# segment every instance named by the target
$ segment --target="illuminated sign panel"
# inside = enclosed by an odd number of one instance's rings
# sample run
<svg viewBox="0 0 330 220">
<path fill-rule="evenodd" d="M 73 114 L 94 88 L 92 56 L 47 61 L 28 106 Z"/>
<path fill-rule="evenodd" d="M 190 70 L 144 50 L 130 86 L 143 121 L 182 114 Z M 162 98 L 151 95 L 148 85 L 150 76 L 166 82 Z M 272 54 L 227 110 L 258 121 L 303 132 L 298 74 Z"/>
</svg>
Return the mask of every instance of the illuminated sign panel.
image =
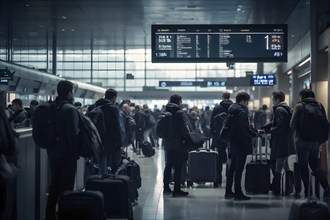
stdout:
<svg viewBox="0 0 330 220">
<path fill-rule="evenodd" d="M 251 78 L 250 85 L 253 86 L 271 86 L 276 85 L 276 78 L 274 74 L 255 74 L 257 75 L 252 75 Z"/>
<path fill-rule="evenodd" d="M 287 62 L 287 25 L 152 25 L 152 62 L 156 63 L 167 62 L 257 62 Z"/>
</svg>

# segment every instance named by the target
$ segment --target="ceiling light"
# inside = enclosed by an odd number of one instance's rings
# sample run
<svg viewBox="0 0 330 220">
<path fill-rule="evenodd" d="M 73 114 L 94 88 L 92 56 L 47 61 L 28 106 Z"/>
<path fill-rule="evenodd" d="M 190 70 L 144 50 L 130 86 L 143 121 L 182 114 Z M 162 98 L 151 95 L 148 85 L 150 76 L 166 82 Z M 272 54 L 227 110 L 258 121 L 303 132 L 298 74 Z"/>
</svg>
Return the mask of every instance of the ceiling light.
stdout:
<svg viewBox="0 0 330 220">
<path fill-rule="evenodd" d="M 72 28 L 71 31 L 74 32 L 76 30 Z"/>
<path fill-rule="evenodd" d="M 63 27 L 62 32 L 65 32 L 65 29 Z"/>
<path fill-rule="evenodd" d="M 287 72 L 287 76 L 288 75 L 292 74 L 292 70 L 291 70 Z"/>
<path fill-rule="evenodd" d="M 298 76 L 298 78 L 300 78 L 312 72 L 310 71 L 311 70 L 307 71 L 304 73 Z"/>
<path fill-rule="evenodd" d="M 26 7 L 30 7 L 30 4 L 28 3 L 25 4 Z"/>
<path fill-rule="evenodd" d="M 297 66 L 300 67 L 304 65 L 305 64 L 310 61 L 311 58 L 310 57 L 308 58 L 304 61 Z"/>
<path fill-rule="evenodd" d="M 68 19 L 67 18 L 67 17 L 63 15 L 62 18 L 64 20 Z"/>
</svg>

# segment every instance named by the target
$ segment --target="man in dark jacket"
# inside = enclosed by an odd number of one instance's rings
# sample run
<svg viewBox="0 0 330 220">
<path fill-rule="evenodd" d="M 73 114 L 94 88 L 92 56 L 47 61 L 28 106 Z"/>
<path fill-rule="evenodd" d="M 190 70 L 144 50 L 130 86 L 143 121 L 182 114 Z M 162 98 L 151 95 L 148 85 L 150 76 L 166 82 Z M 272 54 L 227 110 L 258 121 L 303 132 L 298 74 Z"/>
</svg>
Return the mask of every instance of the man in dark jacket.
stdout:
<svg viewBox="0 0 330 220">
<path fill-rule="evenodd" d="M 116 171 L 120 164 L 121 158 L 121 147 L 123 146 L 121 136 L 120 129 L 121 131 L 120 122 L 120 116 L 118 107 L 115 105 L 117 97 L 117 91 L 113 89 L 108 89 L 105 93 L 105 98 L 102 98 L 96 101 L 96 107 L 100 106 L 102 108 L 104 116 L 106 130 L 106 134 L 102 135 L 101 136 L 102 141 L 104 149 L 100 164 L 99 171 L 100 174 L 104 174 L 107 173 L 107 167 L 110 166 L 112 174 Z"/>
<path fill-rule="evenodd" d="M 233 198 L 236 200 L 248 200 L 251 198 L 244 195 L 241 188 L 241 182 L 242 174 L 246 160 L 246 156 L 252 153 L 252 142 L 251 138 L 259 136 L 258 134 L 251 129 L 248 117 L 248 108 L 247 108 L 250 97 L 246 92 L 239 92 L 236 97 L 236 103 L 232 104 L 228 109 L 228 113 L 234 115 L 235 123 L 235 133 L 233 138 L 230 142 L 230 146 L 229 151 L 231 156 L 228 164 L 227 179 L 226 186 L 225 199 L 229 199 Z M 232 192 L 232 186 L 235 177 L 234 189 L 235 193 Z"/>
<path fill-rule="evenodd" d="M 219 178 L 218 183 L 220 187 L 222 182 L 222 177 L 223 163 L 226 163 L 227 159 L 227 154 L 226 152 L 227 144 L 219 141 L 219 132 L 221 128 L 216 128 L 215 124 L 216 124 L 215 120 L 215 116 L 223 112 L 228 112 L 228 110 L 229 106 L 234 103 L 230 100 L 230 96 L 231 94 L 229 92 L 225 91 L 222 96 L 223 99 L 218 106 L 215 107 L 212 112 L 211 120 L 210 125 L 212 136 L 212 149 L 218 148 L 219 158 Z"/>
<path fill-rule="evenodd" d="M 313 140 L 312 141 L 313 137 L 305 137 L 300 134 L 300 124 L 303 120 L 307 120 L 303 116 L 303 111 L 307 111 L 305 106 L 306 105 L 315 106 L 319 106 L 320 109 L 324 117 L 325 123 L 327 123 L 327 120 L 324 108 L 321 103 L 317 102 L 315 95 L 313 91 L 308 89 L 302 89 L 299 94 L 301 102 L 298 103 L 294 108 L 294 109 L 290 124 L 291 128 L 296 132 L 295 142 L 296 150 L 298 157 L 298 162 L 300 169 L 301 175 L 305 190 L 305 196 L 309 195 L 308 194 L 309 184 L 309 166 L 322 186 L 324 190 L 323 201 L 330 203 L 330 190 L 328 181 L 326 176 L 322 170 L 319 161 L 318 157 L 320 149 L 320 144 L 319 140 Z M 307 132 L 311 129 L 308 125 L 307 126 Z M 321 133 L 324 132 L 320 130 L 316 133 Z M 314 133 L 314 130 L 309 133 Z"/>
<path fill-rule="evenodd" d="M 147 117 L 144 111 L 145 110 L 142 110 L 140 105 L 136 105 L 135 108 L 134 121 L 135 119 L 136 124 L 136 128 L 135 132 L 136 136 L 136 145 L 135 143 L 137 155 L 140 155 L 141 153 L 140 144 L 140 142 L 145 141 L 146 141 L 144 138 L 144 133 L 146 129 L 146 117 Z"/>
<path fill-rule="evenodd" d="M 50 173 L 51 177 L 46 212 L 46 219 L 51 220 L 56 219 L 56 205 L 59 195 L 66 190 L 73 190 L 77 165 L 77 160 L 79 159 L 78 152 L 78 146 L 79 140 L 78 136 L 79 130 L 79 118 L 77 109 L 73 106 L 74 92 L 74 84 L 69 81 L 60 81 L 57 86 L 57 91 L 58 95 L 55 101 L 58 110 L 56 114 L 55 123 L 55 130 L 59 138 L 58 142 L 54 143 L 54 145 L 47 148 L 47 151 L 50 164 Z"/>
<path fill-rule="evenodd" d="M 172 113 L 173 121 L 173 135 L 171 135 L 171 138 L 167 138 L 163 139 L 164 144 L 165 156 L 166 164 L 165 162 L 164 177 L 164 194 L 172 193 L 173 197 L 187 196 L 189 192 L 185 192 L 181 190 L 181 171 L 183 164 L 186 160 L 188 151 L 184 145 L 186 137 L 189 135 L 188 120 L 189 120 L 186 115 L 181 109 L 180 106 L 182 102 L 182 98 L 179 94 L 175 94 L 170 97 L 170 102 L 166 106 L 166 111 Z M 173 193 L 169 186 L 172 168 L 174 168 L 174 188 Z"/>
<path fill-rule="evenodd" d="M 28 112 L 23 108 L 23 105 L 21 100 L 19 99 L 15 99 L 11 101 L 12 105 L 12 109 L 14 110 L 14 114 L 8 119 L 10 123 L 13 127 L 20 126 L 24 125 L 22 124 L 29 116 Z"/>
<path fill-rule="evenodd" d="M 281 91 L 277 91 L 272 93 L 273 110 L 274 116 L 272 122 L 262 125 L 260 128 L 271 134 L 271 161 L 273 161 L 275 169 L 274 170 L 274 178 L 272 184 L 272 190 L 275 195 L 279 195 L 281 191 L 281 173 L 283 169 L 289 170 L 287 162 L 290 146 L 292 138 L 293 133 L 290 127 L 291 111 L 290 107 L 284 102 L 285 98 L 285 94 Z"/>
</svg>

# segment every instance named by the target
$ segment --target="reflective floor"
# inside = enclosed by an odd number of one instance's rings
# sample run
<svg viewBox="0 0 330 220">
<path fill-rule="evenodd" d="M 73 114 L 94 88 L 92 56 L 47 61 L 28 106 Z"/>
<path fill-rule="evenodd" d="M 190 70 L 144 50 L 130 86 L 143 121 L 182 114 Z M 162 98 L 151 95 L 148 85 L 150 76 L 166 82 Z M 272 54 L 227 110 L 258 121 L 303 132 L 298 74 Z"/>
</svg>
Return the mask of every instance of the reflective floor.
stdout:
<svg viewBox="0 0 330 220">
<path fill-rule="evenodd" d="M 189 192 L 189 196 L 185 198 L 174 198 L 170 195 L 163 195 L 162 192 L 163 184 L 162 186 L 164 162 L 164 151 L 160 148 L 156 148 L 156 155 L 150 158 L 135 154 L 129 149 L 127 154 L 141 166 L 142 186 L 139 190 L 139 196 L 138 203 L 134 208 L 134 219 L 137 220 L 180 220 L 184 219 L 203 220 L 214 220 L 219 219 L 232 220 L 283 220 L 288 218 L 291 205 L 294 199 L 294 195 L 277 197 L 270 195 L 252 195 L 251 201 L 237 201 L 224 199 L 224 182 L 220 188 L 214 188 L 210 183 L 202 184 L 194 184 L 193 188 L 185 189 Z M 252 160 L 249 156 L 247 161 Z"/>
</svg>

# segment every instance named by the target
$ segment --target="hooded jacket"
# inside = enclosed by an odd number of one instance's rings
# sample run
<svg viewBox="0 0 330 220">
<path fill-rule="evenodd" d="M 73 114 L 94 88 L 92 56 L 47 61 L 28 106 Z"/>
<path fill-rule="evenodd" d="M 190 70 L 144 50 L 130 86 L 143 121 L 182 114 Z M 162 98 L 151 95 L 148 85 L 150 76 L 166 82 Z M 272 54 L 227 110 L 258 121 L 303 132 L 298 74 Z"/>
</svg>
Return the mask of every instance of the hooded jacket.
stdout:
<svg viewBox="0 0 330 220">
<path fill-rule="evenodd" d="M 229 114 L 233 114 L 235 119 L 235 131 L 236 131 L 233 138 L 230 143 L 230 153 L 233 154 L 243 154 L 247 155 L 252 153 L 252 142 L 251 138 L 256 137 L 259 135 L 251 129 L 248 116 L 248 109 L 242 105 L 237 103 L 235 103 L 229 106 L 228 112 Z"/>
<path fill-rule="evenodd" d="M 175 133 L 174 137 L 169 139 L 164 139 L 164 146 L 165 150 L 177 150 L 183 152 L 187 152 L 187 148 L 185 146 L 185 139 L 188 137 L 189 133 L 189 120 L 187 116 L 180 108 L 177 104 L 172 103 L 168 103 L 166 106 L 165 110 L 172 113 L 172 115 L 174 122 L 173 133 Z"/>
<path fill-rule="evenodd" d="M 286 103 L 282 102 L 273 107 L 274 116 L 272 122 L 268 123 L 261 127 L 265 128 L 266 132 L 271 134 L 271 159 L 283 158 L 288 156 L 291 147 L 293 148 L 293 135 L 292 129 L 290 127 L 291 109 Z"/>
<path fill-rule="evenodd" d="M 218 114 L 224 112 L 228 112 L 228 110 L 231 104 L 233 104 L 233 102 L 232 101 L 228 99 L 223 99 L 225 100 L 221 101 L 219 105 L 214 108 L 212 112 L 210 124 L 211 131 L 211 133 L 213 129 L 213 133 L 214 131 L 214 124 L 215 124 L 214 117 Z M 212 133 L 213 137 L 213 140 L 217 140 L 219 138 L 217 138 L 219 134 Z"/>
<path fill-rule="evenodd" d="M 102 141 L 104 149 L 104 152 L 108 154 L 114 152 L 119 151 L 123 144 L 122 143 L 121 135 L 120 131 L 121 129 L 120 124 L 120 120 L 119 109 L 107 99 L 102 98 L 96 101 L 96 106 L 103 106 L 102 108 L 103 110 L 105 121 L 107 131 L 107 135 L 104 136 L 106 137 L 102 137 Z"/>
</svg>

